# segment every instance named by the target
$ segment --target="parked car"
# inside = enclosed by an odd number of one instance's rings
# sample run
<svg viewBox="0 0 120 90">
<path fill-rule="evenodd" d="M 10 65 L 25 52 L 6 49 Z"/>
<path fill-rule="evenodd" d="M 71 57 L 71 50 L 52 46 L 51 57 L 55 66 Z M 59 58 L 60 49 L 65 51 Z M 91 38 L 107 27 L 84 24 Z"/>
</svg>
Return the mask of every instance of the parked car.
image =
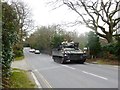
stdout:
<svg viewBox="0 0 120 90">
<path fill-rule="evenodd" d="M 40 51 L 39 50 L 35 50 L 34 54 L 35 53 L 36 54 L 40 54 Z"/>
<path fill-rule="evenodd" d="M 35 51 L 35 49 L 31 49 L 28 51 L 34 53 Z"/>
</svg>

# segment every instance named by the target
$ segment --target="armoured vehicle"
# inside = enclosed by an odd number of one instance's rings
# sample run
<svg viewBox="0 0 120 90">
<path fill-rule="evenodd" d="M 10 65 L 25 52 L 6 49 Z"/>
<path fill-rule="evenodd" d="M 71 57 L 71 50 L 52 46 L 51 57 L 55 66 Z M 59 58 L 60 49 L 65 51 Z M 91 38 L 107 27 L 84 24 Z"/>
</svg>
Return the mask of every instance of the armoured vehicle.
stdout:
<svg viewBox="0 0 120 90">
<path fill-rule="evenodd" d="M 62 42 L 61 45 L 59 45 L 56 49 L 55 47 L 52 51 L 52 57 L 55 62 L 59 62 L 59 63 L 63 64 L 69 61 L 72 62 L 77 62 L 83 64 L 85 62 L 86 58 L 86 53 L 79 49 L 78 46 L 79 48 L 79 43 L 69 42 Z"/>
</svg>

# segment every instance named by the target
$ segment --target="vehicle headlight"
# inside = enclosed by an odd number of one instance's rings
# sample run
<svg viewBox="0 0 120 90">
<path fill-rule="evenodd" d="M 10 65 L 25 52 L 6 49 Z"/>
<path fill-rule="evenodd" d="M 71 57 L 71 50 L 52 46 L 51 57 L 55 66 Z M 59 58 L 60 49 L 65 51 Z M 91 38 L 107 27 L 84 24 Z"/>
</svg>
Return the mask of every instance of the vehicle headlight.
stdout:
<svg viewBox="0 0 120 90">
<path fill-rule="evenodd" d="M 67 56 L 67 54 L 64 54 L 64 56 Z"/>
<path fill-rule="evenodd" d="M 63 55 L 64 54 L 68 53 L 66 51 L 62 51 Z"/>
</svg>

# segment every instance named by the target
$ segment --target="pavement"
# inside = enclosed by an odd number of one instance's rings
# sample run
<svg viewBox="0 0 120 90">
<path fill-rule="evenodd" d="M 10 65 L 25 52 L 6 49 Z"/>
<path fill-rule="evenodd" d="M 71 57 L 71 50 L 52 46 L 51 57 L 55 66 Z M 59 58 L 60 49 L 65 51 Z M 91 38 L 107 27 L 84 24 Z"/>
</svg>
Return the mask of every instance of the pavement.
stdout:
<svg viewBox="0 0 120 90">
<path fill-rule="evenodd" d="M 23 70 L 27 70 L 25 71 L 29 70 L 29 66 L 27 64 L 25 59 L 17 61 L 13 61 L 11 67 L 14 68 L 18 68 Z"/>
<path fill-rule="evenodd" d="M 118 67 L 113 65 L 106 65 L 92 64 L 88 63 L 82 64 L 72 63 L 64 64 L 60 64 L 53 61 L 51 56 L 44 54 L 37 54 L 31 53 L 29 52 L 29 48 L 25 48 L 24 50 L 25 58 L 27 64 L 28 66 L 29 64 L 29 68 L 33 73 L 35 78 L 35 82 L 36 82 L 38 87 L 47 88 L 109 88 L 118 88 Z M 22 64 L 25 65 L 27 65 L 26 64 Z"/>
</svg>

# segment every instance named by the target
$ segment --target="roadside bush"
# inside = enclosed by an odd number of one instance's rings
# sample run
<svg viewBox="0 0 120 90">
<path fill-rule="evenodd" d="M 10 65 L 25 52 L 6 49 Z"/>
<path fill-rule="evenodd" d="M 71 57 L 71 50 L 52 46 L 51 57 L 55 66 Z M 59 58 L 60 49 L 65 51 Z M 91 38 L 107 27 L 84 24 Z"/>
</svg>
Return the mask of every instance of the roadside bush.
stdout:
<svg viewBox="0 0 120 90">
<path fill-rule="evenodd" d="M 15 53 L 14 56 L 15 57 L 19 57 L 23 56 L 23 51 L 19 50 L 20 51 L 17 50 L 13 53 Z"/>
<path fill-rule="evenodd" d="M 115 46 L 115 54 L 117 57 L 119 61 L 120 59 L 120 42 L 118 42 Z"/>
<path fill-rule="evenodd" d="M 110 43 L 102 47 L 102 53 L 104 58 L 114 59 L 118 59 L 119 61 L 120 57 L 120 52 L 119 54 L 120 50 L 120 43 L 116 42 L 117 43 Z"/>
<path fill-rule="evenodd" d="M 17 58 L 15 57 L 19 57 L 23 56 L 23 48 L 22 44 L 18 43 L 17 44 L 13 46 L 14 57 Z"/>
</svg>

